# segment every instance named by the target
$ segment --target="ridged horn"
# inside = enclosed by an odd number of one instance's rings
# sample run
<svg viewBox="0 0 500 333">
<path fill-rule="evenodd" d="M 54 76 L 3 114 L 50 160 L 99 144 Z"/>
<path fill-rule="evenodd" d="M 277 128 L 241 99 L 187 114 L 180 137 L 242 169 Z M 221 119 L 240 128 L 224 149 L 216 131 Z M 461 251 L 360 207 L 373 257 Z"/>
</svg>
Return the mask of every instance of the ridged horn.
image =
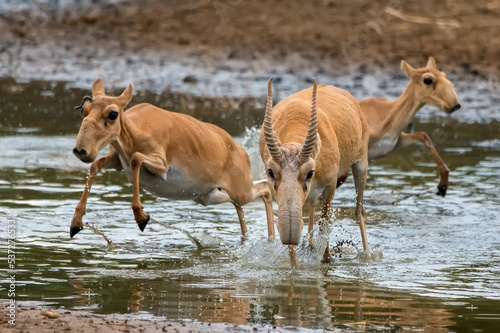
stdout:
<svg viewBox="0 0 500 333">
<path fill-rule="evenodd" d="M 275 139 L 273 130 L 272 125 L 272 110 L 273 106 L 272 97 L 272 78 L 270 78 L 268 82 L 268 89 L 266 109 L 265 113 L 264 126 L 263 125 L 265 140 L 266 144 L 271 156 L 275 162 L 279 162 L 282 157 L 282 153 L 280 148 Z"/>
<path fill-rule="evenodd" d="M 317 85 L 316 80 L 313 80 L 313 85 L 312 100 L 310 118 L 309 122 L 309 126 L 306 138 L 304 144 L 300 153 L 299 158 L 301 162 L 305 162 L 311 155 L 313 151 L 317 138 L 317 127 L 318 123 L 317 116 Z"/>
</svg>

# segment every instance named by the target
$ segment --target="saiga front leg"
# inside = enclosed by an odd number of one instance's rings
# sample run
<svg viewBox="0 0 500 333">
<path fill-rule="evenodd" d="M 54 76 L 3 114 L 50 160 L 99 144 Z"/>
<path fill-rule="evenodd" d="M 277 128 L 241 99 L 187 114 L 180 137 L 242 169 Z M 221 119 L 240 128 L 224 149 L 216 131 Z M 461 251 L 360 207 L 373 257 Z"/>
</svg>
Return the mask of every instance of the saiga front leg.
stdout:
<svg viewBox="0 0 500 333">
<path fill-rule="evenodd" d="M 444 197 L 446 194 L 448 187 L 449 169 L 439 155 L 431 141 L 427 133 L 421 131 L 413 133 L 401 133 L 401 134 L 397 143 L 396 148 L 405 147 L 410 145 L 418 141 L 422 142 L 428 149 L 437 165 L 440 176 L 440 181 L 438 185 L 438 194 Z"/>
<path fill-rule="evenodd" d="M 369 252 L 369 246 L 367 238 L 365 223 L 366 225 L 366 214 L 364 206 L 363 197 L 366 184 L 367 174 L 367 161 L 361 161 L 355 163 L 352 167 L 352 171 L 355 184 L 356 196 L 356 218 L 359 225 L 362 238 L 363 248 L 365 252 Z"/>
<path fill-rule="evenodd" d="M 133 191 L 132 208 L 134 215 L 136 221 L 140 230 L 143 231 L 150 218 L 148 214 L 144 213 L 142 204 L 140 200 L 140 190 L 139 179 L 141 167 L 143 165 L 151 172 L 165 180 L 167 169 L 167 165 L 166 158 L 160 154 L 155 154 L 147 155 L 136 151 L 132 156 L 130 163 L 133 176 Z"/>
<path fill-rule="evenodd" d="M 322 223 L 321 220 L 324 220 L 324 222 L 329 223 L 331 218 L 332 218 L 332 201 L 334 197 L 336 189 L 336 183 L 329 186 L 327 194 L 323 198 L 323 204 L 322 208 L 320 224 Z M 329 242 L 327 242 L 327 244 L 324 255 L 323 256 L 322 263 L 327 263 L 331 262 L 331 256 L 329 246 Z"/>
<path fill-rule="evenodd" d="M 309 217 L 308 226 L 309 242 L 309 246 L 310 248 L 314 248 L 313 239 L 313 235 L 312 231 L 314 226 L 314 217 L 315 209 L 317 201 L 317 198 L 316 198 L 310 202 L 309 205 Z"/>
<path fill-rule="evenodd" d="M 290 259 L 290 263 L 292 268 L 297 268 L 298 266 L 298 262 L 296 256 L 295 246 L 293 245 L 288 245 Z"/>
<path fill-rule="evenodd" d="M 102 168 L 108 169 L 109 168 L 114 168 L 117 170 L 121 170 L 121 166 L 118 153 L 114 151 L 110 151 L 108 154 L 103 157 L 96 160 L 91 164 L 89 174 L 84 191 L 80 200 L 76 207 L 74 216 L 71 222 L 70 230 L 70 234 L 71 238 L 83 229 L 82 219 L 86 212 L 86 205 L 89 193 L 91 189 L 94 178 L 99 173 Z"/>
</svg>

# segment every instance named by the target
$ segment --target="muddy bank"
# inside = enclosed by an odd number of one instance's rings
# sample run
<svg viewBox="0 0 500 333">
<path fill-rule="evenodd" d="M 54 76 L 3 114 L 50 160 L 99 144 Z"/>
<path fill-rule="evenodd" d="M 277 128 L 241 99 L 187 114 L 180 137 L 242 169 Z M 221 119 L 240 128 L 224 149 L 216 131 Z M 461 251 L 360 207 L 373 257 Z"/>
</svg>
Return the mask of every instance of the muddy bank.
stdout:
<svg viewBox="0 0 500 333">
<path fill-rule="evenodd" d="M 0 328 L 2 332 L 35 332 L 39 333 L 70 332 L 80 333 L 97 332 L 109 333 L 114 332 L 165 332 L 188 333 L 257 332 L 319 332 L 324 330 L 309 330 L 301 328 L 287 328 L 270 325 L 259 325 L 251 324 L 241 325 L 187 321 L 178 322 L 170 321 L 164 318 L 158 318 L 146 313 L 133 315 L 98 315 L 85 311 L 70 311 L 63 309 L 57 309 L 31 302 L 18 303 L 16 307 L 14 325 L 8 322 L 12 320 L 9 316 L 10 312 L 9 303 L 1 301 L 0 306 Z M 46 316 L 56 316 L 52 318 Z"/>
<path fill-rule="evenodd" d="M 36 79 L 67 82 L 70 86 L 88 88 L 96 78 L 102 78 L 113 87 L 124 87 L 132 81 L 136 88 L 160 93 L 166 90 L 197 96 L 241 98 L 248 97 L 261 97 L 265 95 L 265 81 L 271 76 L 284 83 L 280 90 L 284 94 L 309 86 L 313 76 L 323 83 L 352 83 L 352 94 L 360 90 L 353 82 L 353 76 L 374 70 L 382 78 L 398 72 L 400 59 L 404 58 L 416 64 L 425 64 L 427 56 L 433 55 L 445 71 L 482 76 L 486 80 L 496 78 L 500 45 L 496 21 L 500 10 L 487 1 L 468 2 L 464 0 L 441 4 L 429 0 L 404 2 L 396 0 L 373 2 L 363 0 L 351 1 L 348 6 L 339 1 L 218 1 L 131 1 L 111 0 L 87 1 L 26 1 L 16 0 L 0 7 L 0 30 L 4 32 L 0 38 L 0 76 L 25 81 Z"/>
</svg>

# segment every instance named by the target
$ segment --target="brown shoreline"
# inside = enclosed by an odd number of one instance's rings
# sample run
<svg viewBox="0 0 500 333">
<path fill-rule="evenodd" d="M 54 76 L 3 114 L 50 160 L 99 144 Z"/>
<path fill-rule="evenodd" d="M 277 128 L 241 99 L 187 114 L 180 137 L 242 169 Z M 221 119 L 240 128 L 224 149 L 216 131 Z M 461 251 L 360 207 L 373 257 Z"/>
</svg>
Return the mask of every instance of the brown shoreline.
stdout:
<svg viewBox="0 0 500 333">
<path fill-rule="evenodd" d="M 0 331 L 4 333 L 32 332 L 41 333 L 67 332 L 80 333 L 98 332 L 107 333 L 122 332 L 126 333 L 137 332 L 143 333 L 154 332 L 197 333 L 258 332 L 320 332 L 324 330 L 310 330 L 302 328 L 287 328 L 269 325 L 253 324 L 238 325 L 227 323 L 214 323 L 183 321 L 170 321 L 163 318 L 157 318 L 149 320 L 139 319 L 134 319 L 134 315 L 122 315 L 118 314 L 100 315 L 85 311 L 78 311 L 59 309 L 33 302 L 16 302 L 15 326 L 9 324 L 9 302 L 0 300 Z M 49 318 L 41 314 L 42 310 L 57 314 L 57 318 Z"/>
</svg>

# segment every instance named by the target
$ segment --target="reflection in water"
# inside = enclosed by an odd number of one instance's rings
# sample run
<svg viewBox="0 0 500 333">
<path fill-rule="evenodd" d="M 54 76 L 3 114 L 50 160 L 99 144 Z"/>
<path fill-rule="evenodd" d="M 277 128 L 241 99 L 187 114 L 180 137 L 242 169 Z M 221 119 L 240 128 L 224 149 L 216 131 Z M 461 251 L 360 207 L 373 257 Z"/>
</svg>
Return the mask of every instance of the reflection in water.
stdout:
<svg viewBox="0 0 500 333">
<path fill-rule="evenodd" d="M 450 168 L 450 187 L 445 199 L 433 195 L 437 177 L 432 160 L 416 148 L 385 158 L 370 166 L 366 198 L 367 232 L 374 247 L 384 247 L 383 258 L 377 261 L 365 261 L 357 257 L 360 238 L 354 215 L 354 187 L 350 179 L 338 190 L 334 203 L 336 219 L 329 230 L 315 230 L 316 253 L 305 246 L 298 252 L 303 266 L 294 271 L 290 270 L 287 249 L 278 242 L 267 242 L 264 210 L 259 201 L 244 207 L 250 238 L 243 244 L 231 204 L 205 207 L 186 201 L 173 201 L 142 194 L 143 204 L 156 222 L 151 222 L 143 233 L 137 229 L 131 209 L 132 188 L 123 174 L 108 170 L 98 176 L 90 196 L 84 221 L 96 226 L 119 248 L 109 250 L 104 239 L 87 228 L 73 239 L 69 239 L 69 224 L 84 185 L 88 167 L 71 155 L 80 119 L 71 110 L 73 96 L 62 87 L 32 85 L 30 94 L 17 95 L 0 94 L 0 221 L 13 219 L 17 222 L 18 300 L 38 300 L 73 309 L 87 309 L 99 313 L 120 313 L 214 322 L 255 323 L 355 330 L 386 328 L 433 331 L 495 331 L 500 320 L 500 194 L 500 150 L 497 117 L 477 125 L 459 122 L 454 118 L 431 118 L 415 123 L 418 129 L 431 133 L 439 126 L 441 138 L 448 138 L 438 149 Z M 244 143 L 252 161 L 254 178 L 263 178 L 257 146 L 258 130 L 250 129 L 238 142 Z M 316 258 L 327 239 L 341 251 L 333 265 L 321 265 Z M 237 119 L 237 111 L 230 120 L 221 121 L 224 128 L 236 133 L 253 124 L 260 115 Z M 6 262 L 5 231 L 1 229 L 0 261 Z M 46 111 L 52 117 L 41 125 L 33 114 Z M 41 97 L 40 91 L 54 88 L 55 97 Z M 36 107 L 28 107 L 30 95 L 38 96 Z M 1 282 L 6 281 L 6 270 L 0 266 Z M 5 108 L 19 104 L 18 113 Z M 3 283 L 0 298 L 7 298 Z"/>
<path fill-rule="evenodd" d="M 500 306 L 499 301 L 462 299 L 452 301 L 418 296 L 377 287 L 370 283 L 337 278 L 333 280 L 329 267 L 318 270 L 277 270 L 248 267 L 236 258 L 229 262 L 195 265 L 190 268 L 174 268 L 178 264 L 157 254 L 149 258 L 144 257 L 141 264 L 134 258 L 120 259 L 115 256 L 112 264 L 102 257 L 101 249 L 86 250 L 82 258 L 71 261 L 71 266 L 62 272 L 56 267 L 61 260 L 44 260 L 44 266 L 38 266 L 37 254 L 45 254 L 53 249 L 21 243 L 20 253 L 25 259 L 23 272 L 19 274 L 21 281 L 25 281 L 20 299 L 38 299 L 76 309 L 88 309 L 100 313 L 132 313 L 174 319 L 190 319 L 215 323 L 231 322 L 236 324 L 255 323 L 268 323 L 273 325 L 326 328 L 340 327 L 351 328 L 375 328 L 424 329 L 429 332 L 443 332 L 457 326 L 476 327 L 483 317 L 499 320 L 498 310 Z M 59 257 L 69 258 L 77 253 L 68 249 L 59 253 Z M 40 273 L 39 284 L 32 284 L 35 270 Z M 49 278 L 57 269 L 59 280 Z M 190 255 L 200 257 L 200 253 L 188 251 Z M 32 259 L 27 256 L 28 252 L 35 254 Z M 461 323 L 462 318 L 467 318 L 469 322 Z"/>
<path fill-rule="evenodd" d="M 143 287 L 144 283 L 139 281 L 135 281 L 133 287 L 131 300 L 131 304 L 130 313 L 138 313 L 141 309 L 141 301 L 145 300 L 143 294 L 142 296 L 143 291 Z"/>
</svg>

